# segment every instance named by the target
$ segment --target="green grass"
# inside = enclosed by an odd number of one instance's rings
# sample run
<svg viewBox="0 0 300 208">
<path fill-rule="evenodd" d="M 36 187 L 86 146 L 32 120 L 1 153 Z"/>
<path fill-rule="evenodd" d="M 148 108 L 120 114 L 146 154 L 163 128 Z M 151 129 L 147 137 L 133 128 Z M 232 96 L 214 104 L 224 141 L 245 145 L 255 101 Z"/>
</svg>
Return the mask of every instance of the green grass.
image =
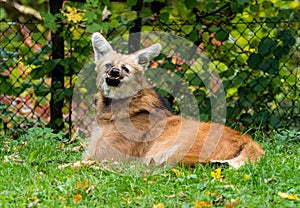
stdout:
<svg viewBox="0 0 300 208">
<path fill-rule="evenodd" d="M 300 197 L 300 152 L 299 133 L 285 131 L 268 137 L 256 136 L 265 150 L 265 155 L 257 164 L 248 164 L 237 170 L 232 169 L 222 165 L 221 180 L 213 179 L 211 173 L 219 167 L 212 165 L 198 166 L 194 169 L 187 169 L 182 167 L 164 168 L 154 174 L 149 174 L 145 169 L 132 169 L 125 174 L 110 171 L 97 164 L 86 167 L 84 165 L 77 167 L 70 166 L 60 170 L 59 166 L 70 162 L 74 163 L 81 159 L 82 147 L 79 152 L 75 149 L 84 141 L 79 139 L 69 144 L 62 146 L 63 138 L 62 134 L 54 134 L 48 129 L 31 129 L 28 133 L 17 140 L 0 137 L 0 207 L 153 207 L 154 205 L 168 207 L 191 207 L 209 204 L 213 207 L 300 207 L 300 201 L 287 199 L 277 195 L 281 192 L 286 193 Z"/>
</svg>

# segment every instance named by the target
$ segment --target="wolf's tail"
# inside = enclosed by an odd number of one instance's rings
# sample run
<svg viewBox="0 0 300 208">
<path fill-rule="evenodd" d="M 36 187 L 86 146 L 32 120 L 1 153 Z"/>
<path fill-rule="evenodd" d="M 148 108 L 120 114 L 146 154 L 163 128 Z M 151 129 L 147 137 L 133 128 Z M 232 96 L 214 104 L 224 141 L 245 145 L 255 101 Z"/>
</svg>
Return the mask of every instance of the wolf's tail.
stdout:
<svg viewBox="0 0 300 208">
<path fill-rule="evenodd" d="M 245 163 L 249 161 L 251 162 L 255 162 L 259 160 L 264 154 L 264 152 L 263 150 L 257 142 L 251 141 L 251 142 L 244 145 L 239 154 L 235 157 L 231 159 L 223 160 L 211 160 L 211 162 L 226 163 L 227 163 L 234 168 L 238 168 L 245 164 Z"/>
</svg>

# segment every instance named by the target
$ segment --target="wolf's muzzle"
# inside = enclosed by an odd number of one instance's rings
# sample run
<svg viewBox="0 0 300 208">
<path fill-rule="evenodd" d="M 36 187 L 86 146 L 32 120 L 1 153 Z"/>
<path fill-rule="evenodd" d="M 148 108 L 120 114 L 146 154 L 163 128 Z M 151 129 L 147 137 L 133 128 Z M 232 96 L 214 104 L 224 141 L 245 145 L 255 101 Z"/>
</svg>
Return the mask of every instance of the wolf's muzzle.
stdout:
<svg viewBox="0 0 300 208">
<path fill-rule="evenodd" d="M 107 75 L 105 80 L 107 84 L 107 85 L 117 87 L 120 83 L 120 78 L 121 80 L 120 74 L 120 70 L 117 68 L 113 68 L 107 72 Z"/>
<path fill-rule="evenodd" d="M 112 77 L 119 77 L 120 75 L 120 70 L 117 68 L 113 68 L 107 73 Z"/>
</svg>

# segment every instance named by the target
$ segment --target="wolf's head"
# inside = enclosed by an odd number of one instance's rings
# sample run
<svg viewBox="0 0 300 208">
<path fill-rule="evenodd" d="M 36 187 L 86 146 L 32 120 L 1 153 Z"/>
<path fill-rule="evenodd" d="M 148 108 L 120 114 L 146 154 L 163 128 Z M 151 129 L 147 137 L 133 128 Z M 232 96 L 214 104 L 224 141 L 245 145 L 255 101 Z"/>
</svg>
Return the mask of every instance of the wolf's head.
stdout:
<svg viewBox="0 0 300 208">
<path fill-rule="evenodd" d="M 92 42 L 94 51 L 96 67 L 95 69 L 98 74 L 97 81 L 97 85 L 98 89 L 102 91 L 104 96 L 110 98 L 115 99 L 119 99 L 129 97 L 137 93 L 137 92 L 145 87 L 144 72 L 149 64 L 150 60 L 159 55 L 161 49 L 161 45 L 157 43 L 147 48 L 143 49 L 131 54 L 127 55 L 120 54 L 113 50 L 111 46 L 106 40 L 100 33 L 94 33 L 92 36 Z"/>
</svg>

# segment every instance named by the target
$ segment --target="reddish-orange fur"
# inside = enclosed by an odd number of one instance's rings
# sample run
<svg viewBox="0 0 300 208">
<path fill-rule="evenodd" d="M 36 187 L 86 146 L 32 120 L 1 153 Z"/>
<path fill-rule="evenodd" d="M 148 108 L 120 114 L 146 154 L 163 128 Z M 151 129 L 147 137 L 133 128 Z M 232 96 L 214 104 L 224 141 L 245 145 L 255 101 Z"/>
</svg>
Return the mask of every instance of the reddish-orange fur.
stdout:
<svg viewBox="0 0 300 208">
<path fill-rule="evenodd" d="M 156 93 L 151 87 L 149 87 L 146 81 L 141 79 L 143 71 L 145 67 L 139 62 L 142 56 L 144 62 L 145 54 L 151 56 L 154 50 L 153 48 L 140 51 L 135 54 L 127 55 L 118 54 L 105 44 L 108 44 L 103 37 L 96 34 L 93 41 L 95 52 L 101 53 L 100 60 L 96 59 L 97 63 L 96 69 L 98 73 L 97 85 L 99 89 L 97 96 L 97 106 L 96 111 L 97 125 L 90 142 L 85 153 L 85 157 L 91 157 L 99 161 L 107 160 L 111 159 L 121 161 L 137 160 L 148 163 L 153 162 L 158 165 L 182 163 L 188 166 L 192 166 L 196 163 L 213 162 L 227 162 L 236 169 L 248 161 L 254 162 L 258 160 L 264 153 L 260 146 L 248 136 L 223 125 L 214 123 L 206 123 L 194 121 L 173 115 L 170 111 L 166 109 Z M 130 82 L 134 82 L 135 84 L 125 82 L 120 88 L 107 87 L 103 77 L 107 77 L 107 69 L 104 67 L 107 62 L 116 67 L 125 65 L 130 68 Z M 112 90 L 122 90 L 122 86 L 127 90 L 132 90 L 131 96 L 119 98 L 117 96 L 123 93 L 116 93 Z M 113 97 L 114 98 L 107 97 L 106 94 Z M 113 93 L 109 92 L 111 89 Z"/>
</svg>

